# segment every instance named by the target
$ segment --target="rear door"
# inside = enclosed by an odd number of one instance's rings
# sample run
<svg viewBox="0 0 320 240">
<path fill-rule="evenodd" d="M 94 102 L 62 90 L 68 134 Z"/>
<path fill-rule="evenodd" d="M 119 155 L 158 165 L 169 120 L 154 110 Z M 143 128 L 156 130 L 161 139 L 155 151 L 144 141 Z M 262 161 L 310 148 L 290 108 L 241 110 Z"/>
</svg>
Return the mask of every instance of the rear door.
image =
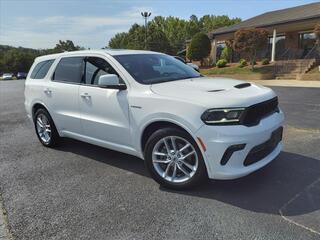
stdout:
<svg viewBox="0 0 320 240">
<path fill-rule="evenodd" d="M 52 76 L 52 80 L 44 90 L 46 97 L 46 101 L 48 106 L 51 110 L 52 116 L 60 132 L 67 134 L 73 133 L 76 134 L 82 134 L 82 130 L 81 126 L 79 104 L 79 87 L 83 77 L 84 65 L 84 57 L 62 57 L 58 63 Z"/>
<path fill-rule="evenodd" d="M 111 65 L 103 58 L 94 56 L 86 57 L 85 74 L 84 84 L 80 86 L 79 93 L 79 101 L 82 118 L 82 124 L 84 131 L 84 135 L 106 143 L 113 145 L 115 144 L 129 146 L 131 145 L 131 137 L 129 125 L 128 101 L 127 96 L 128 93 L 126 89 L 121 91 L 114 89 L 98 88 L 98 82 L 99 76 L 107 74 L 114 74 L 119 75 Z"/>
</svg>

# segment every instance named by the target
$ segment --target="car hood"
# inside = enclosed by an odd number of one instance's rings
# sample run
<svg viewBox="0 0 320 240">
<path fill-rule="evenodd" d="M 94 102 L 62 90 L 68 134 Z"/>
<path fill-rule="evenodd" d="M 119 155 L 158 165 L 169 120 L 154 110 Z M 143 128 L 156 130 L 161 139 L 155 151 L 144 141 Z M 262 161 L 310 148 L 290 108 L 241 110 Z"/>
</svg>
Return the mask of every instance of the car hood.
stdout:
<svg viewBox="0 0 320 240">
<path fill-rule="evenodd" d="M 240 85 L 247 82 L 226 78 L 220 78 L 200 77 L 196 78 L 154 84 L 149 88 L 156 94 L 167 97 L 173 98 L 208 107 L 213 107 L 217 108 L 222 107 L 246 107 L 269 99 L 277 95 L 269 88 L 254 84 Z"/>
</svg>

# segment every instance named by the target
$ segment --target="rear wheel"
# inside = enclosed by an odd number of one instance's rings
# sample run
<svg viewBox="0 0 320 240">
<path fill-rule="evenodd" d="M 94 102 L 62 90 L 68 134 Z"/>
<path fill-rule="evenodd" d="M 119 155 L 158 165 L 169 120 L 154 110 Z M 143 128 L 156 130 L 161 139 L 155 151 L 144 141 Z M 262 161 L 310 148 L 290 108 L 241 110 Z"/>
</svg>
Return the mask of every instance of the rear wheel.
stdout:
<svg viewBox="0 0 320 240">
<path fill-rule="evenodd" d="M 169 188 L 180 189 L 188 188 L 199 184 L 207 175 L 205 166 L 201 152 L 196 143 L 190 135 L 181 130 L 173 128 L 167 128 L 158 130 L 151 135 L 147 142 L 145 150 L 145 163 L 147 168 L 150 172 L 152 177 L 159 183 Z"/>
<path fill-rule="evenodd" d="M 43 145 L 47 147 L 52 147 L 58 144 L 60 138 L 53 121 L 49 113 L 45 109 L 41 108 L 36 111 L 34 118 L 34 122 L 36 133 L 38 137 L 38 138 Z"/>
</svg>

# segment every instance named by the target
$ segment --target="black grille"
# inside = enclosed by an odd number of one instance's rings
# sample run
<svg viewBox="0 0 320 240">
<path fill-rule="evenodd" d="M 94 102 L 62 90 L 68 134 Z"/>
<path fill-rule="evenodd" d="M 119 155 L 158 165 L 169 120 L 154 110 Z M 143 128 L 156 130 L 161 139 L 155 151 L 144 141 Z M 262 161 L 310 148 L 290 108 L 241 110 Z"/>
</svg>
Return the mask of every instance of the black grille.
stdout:
<svg viewBox="0 0 320 240">
<path fill-rule="evenodd" d="M 258 145 L 251 149 L 246 158 L 244 162 L 244 166 L 247 166 L 257 162 L 268 156 L 277 146 L 282 139 L 283 127 L 280 127 L 272 133 L 271 138 L 267 141 L 259 145 Z"/>
<path fill-rule="evenodd" d="M 259 124 L 260 120 L 265 117 L 275 112 L 279 112 L 278 105 L 278 98 L 276 97 L 269 100 L 256 104 L 251 106 L 246 109 L 242 120 L 242 124 L 248 126 L 253 126 Z"/>
</svg>

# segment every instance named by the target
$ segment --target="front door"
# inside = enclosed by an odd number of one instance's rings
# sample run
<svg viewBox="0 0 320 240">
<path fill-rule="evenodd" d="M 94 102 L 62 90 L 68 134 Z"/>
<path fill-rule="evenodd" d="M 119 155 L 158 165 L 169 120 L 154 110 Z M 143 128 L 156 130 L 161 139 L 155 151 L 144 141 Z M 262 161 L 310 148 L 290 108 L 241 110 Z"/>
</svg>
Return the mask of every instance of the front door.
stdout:
<svg viewBox="0 0 320 240">
<path fill-rule="evenodd" d="M 132 145 L 131 143 L 128 107 L 127 90 L 120 91 L 118 90 L 102 88 L 98 87 L 98 82 L 99 76 L 107 74 L 117 74 L 113 67 L 104 59 L 99 57 L 87 57 L 85 60 L 85 65 L 84 84 L 81 85 L 79 91 L 79 100 L 81 115 L 81 121 L 84 133 L 87 137 L 94 138 L 94 140 L 102 141 L 106 144 L 128 146 Z"/>
</svg>

